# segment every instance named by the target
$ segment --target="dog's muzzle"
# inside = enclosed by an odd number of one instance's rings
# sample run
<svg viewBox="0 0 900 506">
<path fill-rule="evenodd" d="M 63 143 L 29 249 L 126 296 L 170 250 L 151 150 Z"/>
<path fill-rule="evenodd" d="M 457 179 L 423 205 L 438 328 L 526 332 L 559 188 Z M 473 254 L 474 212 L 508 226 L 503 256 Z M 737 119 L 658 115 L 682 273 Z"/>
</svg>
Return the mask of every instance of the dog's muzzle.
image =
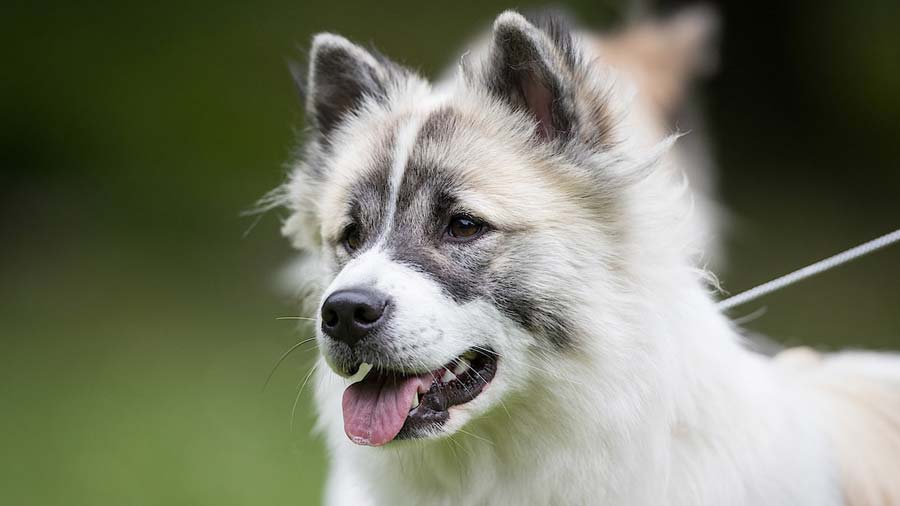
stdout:
<svg viewBox="0 0 900 506">
<path fill-rule="evenodd" d="M 321 309 L 321 326 L 323 333 L 333 340 L 341 342 L 352 348 L 360 341 L 384 325 L 389 318 L 389 312 L 390 298 L 385 294 L 370 288 L 351 288 L 336 291 L 326 298 Z"/>
</svg>

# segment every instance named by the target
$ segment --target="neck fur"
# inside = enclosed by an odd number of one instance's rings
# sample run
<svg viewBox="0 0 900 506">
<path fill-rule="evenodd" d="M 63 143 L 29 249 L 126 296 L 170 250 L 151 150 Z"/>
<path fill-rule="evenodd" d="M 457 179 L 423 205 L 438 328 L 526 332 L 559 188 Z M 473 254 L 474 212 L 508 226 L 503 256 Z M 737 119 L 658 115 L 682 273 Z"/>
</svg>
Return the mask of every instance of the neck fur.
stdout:
<svg viewBox="0 0 900 506">
<path fill-rule="evenodd" d="M 719 312 L 691 270 L 681 269 L 681 278 L 668 272 L 652 291 L 640 295 L 636 314 L 645 315 L 627 324 L 615 339 L 630 346 L 612 351 L 604 345 L 612 336 L 589 336 L 587 348 L 536 367 L 537 373 L 525 396 L 506 398 L 502 407 L 470 424 L 451 438 L 422 445 L 410 444 L 372 459 L 370 471 L 381 480 L 395 482 L 380 489 L 386 501 L 432 501 L 437 496 L 467 503 L 516 504 L 606 503 L 611 504 L 669 504 L 730 503 L 736 487 L 746 487 L 747 476 L 731 456 L 757 443 L 758 423 L 778 426 L 778 389 L 768 373 L 758 374 L 769 365 L 741 347 L 737 333 Z M 710 476 L 708 467 L 722 480 L 715 484 L 697 482 L 695 476 Z M 572 487 L 571 483 L 589 483 L 591 487 Z"/>
<path fill-rule="evenodd" d="M 725 504 L 792 504 L 810 500 L 801 490 L 818 490 L 834 495 L 828 470 L 816 469 L 814 462 L 827 462 L 820 433 L 790 420 L 810 419 L 799 414 L 809 406 L 769 360 L 743 348 L 739 334 L 717 309 L 699 272 L 678 248 L 635 249 L 626 257 L 639 267 L 627 273 L 629 296 L 584 308 L 583 335 L 577 350 L 537 353 L 532 381 L 492 412 L 473 421 L 451 438 L 424 443 L 410 442 L 379 451 L 351 448 L 339 459 L 364 472 L 375 486 L 369 491 L 379 504 Z M 832 504 L 824 494 L 815 504 Z M 639 236 L 634 243 L 652 244 Z"/>
</svg>

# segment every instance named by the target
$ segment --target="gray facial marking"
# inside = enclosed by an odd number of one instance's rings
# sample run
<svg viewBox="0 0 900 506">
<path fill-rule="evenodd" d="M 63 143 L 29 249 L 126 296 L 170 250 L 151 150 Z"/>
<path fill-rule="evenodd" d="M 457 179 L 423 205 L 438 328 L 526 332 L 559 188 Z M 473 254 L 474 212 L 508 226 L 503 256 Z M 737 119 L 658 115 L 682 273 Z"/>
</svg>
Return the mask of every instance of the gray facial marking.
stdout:
<svg viewBox="0 0 900 506">
<path fill-rule="evenodd" d="M 464 123 L 457 113 L 448 107 L 435 112 L 424 122 L 396 193 L 395 218 L 385 244 L 388 255 L 396 261 L 409 266 L 434 280 L 456 304 L 462 304 L 480 298 L 490 301 L 505 315 L 534 334 L 542 336 L 557 348 L 566 348 L 571 344 L 573 331 L 567 304 L 559 297 L 536 288 L 549 284 L 536 282 L 525 266 L 540 269 L 530 258 L 534 253 L 527 246 L 527 237 L 521 235 L 506 237 L 498 231 L 489 230 L 482 236 L 467 243 L 455 243 L 446 240 L 446 230 L 452 215 L 466 211 L 458 197 L 459 189 L 452 168 L 432 166 L 416 153 L 428 144 L 441 143 L 452 149 L 455 132 Z"/>
<path fill-rule="evenodd" d="M 418 136 L 417 143 L 429 142 L 438 142 L 451 140 L 460 123 L 458 114 L 451 107 L 443 107 L 432 113 L 426 121 L 422 125 L 419 131 Z"/>
<path fill-rule="evenodd" d="M 571 305 L 562 296 L 537 288 L 529 279 L 525 268 L 502 273 L 494 279 L 491 295 L 493 302 L 503 313 L 523 327 L 547 340 L 558 349 L 572 348 L 575 332 L 570 309 Z"/>
<path fill-rule="evenodd" d="M 446 240 L 446 230 L 452 215 L 461 211 L 457 196 L 459 189 L 452 170 L 447 167 L 435 167 L 421 156 L 421 150 L 430 145 L 440 144 L 450 146 L 458 124 L 456 112 L 446 106 L 434 112 L 422 123 L 396 193 L 395 220 L 387 241 L 388 254 L 395 260 L 405 264 L 431 278 L 457 303 L 461 304 L 486 294 L 483 274 L 493 254 L 490 237 L 481 237 L 467 244 L 452 243 Z"/>
<path fill-rule="evenodd" d="M 348 189 L 348 217 L 360 230 L 361 246 L 350 255 L 338 259 L 337 272 L 349 261 L 379 242 L 389 257 L 421 273 L 436 282 L 454 303 L 461 305 L 477 299 L 488 301 L 515 323 L 559 349 L 571 348 L 575 334 L 570 311 L 563 294 L 549 293 L 546 288 L 554 283 L 540 282 L 541 264 L 533 259 L 545 253 L 534 250 L 525 232 L 506 233 L 488 228 L 482 236 L 465 243 L 447 241 L 446 232 L 451 216 L 468 211 L 459 196 L 461 188 L 452 164 L 457 161 L 452 155 L 456 135 L 467 124 L 459 111 L 446 107 L 437 110 L 422 123 L 399 179 L 393 181 L 399 137 L 409 118 L 399 118 L 385 128 L 382 140 L 372 152 L 366 165 L 359 169 L 360 178 Z M 447 149 L 447 165 L 435 165 L 434 157 L 423 157 L 424 149 Z M 489 226 L 490 217 L 473 216 L 487 220 Z M 360 357 L 343 357 L 351 361 Z"/>
<path fill-rule="evenodd" d="M 392 258 L 413 268 L 434 279 L 456 303 L 464 303 L 485 294 L 482 276 L 492 255 L 490 237 L 482 237 L 465 244 L 447 242 L 445 234 L 451 217 L 457 208 L 456 188 L 448 172 L 412 162 L 407 168 L 397 197 L 396 216 L 393 229 L 389 233 L 387 244 L 389 254 Z"/>
<path fill-rule="evenodd" d="M 388 128 L 381 142 L 371 155 L 366 167 L 362 168 L 360 177 L 350 188 L 348 192 L 348 214 L 350 219 L 358 228 L 362 241 L 361 245 L 354 255 L 358 254 L 370 248 L 378 238 L 387 219 L 387 208 L 386 204 L 390 198 L 390 178 L 393 149 L 396 142 L 396 128 Z M 338 261 L 338 271 L 349 260 L 345 258 Z"/>
</svg>

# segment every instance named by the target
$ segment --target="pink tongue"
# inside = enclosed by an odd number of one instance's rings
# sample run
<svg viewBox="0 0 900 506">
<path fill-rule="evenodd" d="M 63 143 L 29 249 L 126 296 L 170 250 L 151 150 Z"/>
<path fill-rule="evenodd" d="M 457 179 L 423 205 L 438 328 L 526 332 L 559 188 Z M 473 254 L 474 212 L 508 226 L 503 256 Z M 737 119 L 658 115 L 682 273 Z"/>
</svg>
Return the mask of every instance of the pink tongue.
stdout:
<svg viewBox="0 0 900 506">
<path fill-rule="evenodd" d="M 431 374 L 426 374 L 428 382 L 422 377 L 412 376 L 404 378 L 378 377 L 373 370 L 363 381 L 350 385 L 343 394 L 342 403 L 345 433 L 354 443 L 362 445 L 381 446 L 393 440 L 400 431 L 406 419 L 415 393 L 420 385 L 430 386 Z"/>
</svg>

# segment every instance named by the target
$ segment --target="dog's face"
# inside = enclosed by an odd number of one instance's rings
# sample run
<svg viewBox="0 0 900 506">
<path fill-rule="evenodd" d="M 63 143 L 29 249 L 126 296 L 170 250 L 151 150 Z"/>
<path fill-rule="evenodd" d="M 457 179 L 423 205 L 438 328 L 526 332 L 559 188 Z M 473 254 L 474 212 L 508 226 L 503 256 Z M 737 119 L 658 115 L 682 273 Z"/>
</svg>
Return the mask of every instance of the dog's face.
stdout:
<svg viewBox="0 0 900 506">
<path fill-rule="evenodd" d="M 317 35 L 311 54 L 306 103 L 313 129 L 302 161 L 292 175 L 285 198 L 294 212 L 284 231 L 323 267 L 318 287 L 311 296 L 317 319 L 317 337 L 324 359 L 336 374 L 358 380 L 342 394 L 345 433 L 356 443 L 379 446 L 396 439 L 426 438 L 449 434 L 502 403 L 503 398 L 529 382 L 541 369 L 534 358 L 577 349 L 584 326 L 596 324 L 594 310 L 605 295 L 594 291 L 606 281 L 612 287 L 616 269 L 617 206 L 612 163 L 621 157 L 615 154 L 608 92 L 564 30 L 538 28 L 515 13 L 498 17 L 488 49 L 463 66 L 457 82 L 437 90 L 416 75 L 335 35 Z"/>
</svg>

